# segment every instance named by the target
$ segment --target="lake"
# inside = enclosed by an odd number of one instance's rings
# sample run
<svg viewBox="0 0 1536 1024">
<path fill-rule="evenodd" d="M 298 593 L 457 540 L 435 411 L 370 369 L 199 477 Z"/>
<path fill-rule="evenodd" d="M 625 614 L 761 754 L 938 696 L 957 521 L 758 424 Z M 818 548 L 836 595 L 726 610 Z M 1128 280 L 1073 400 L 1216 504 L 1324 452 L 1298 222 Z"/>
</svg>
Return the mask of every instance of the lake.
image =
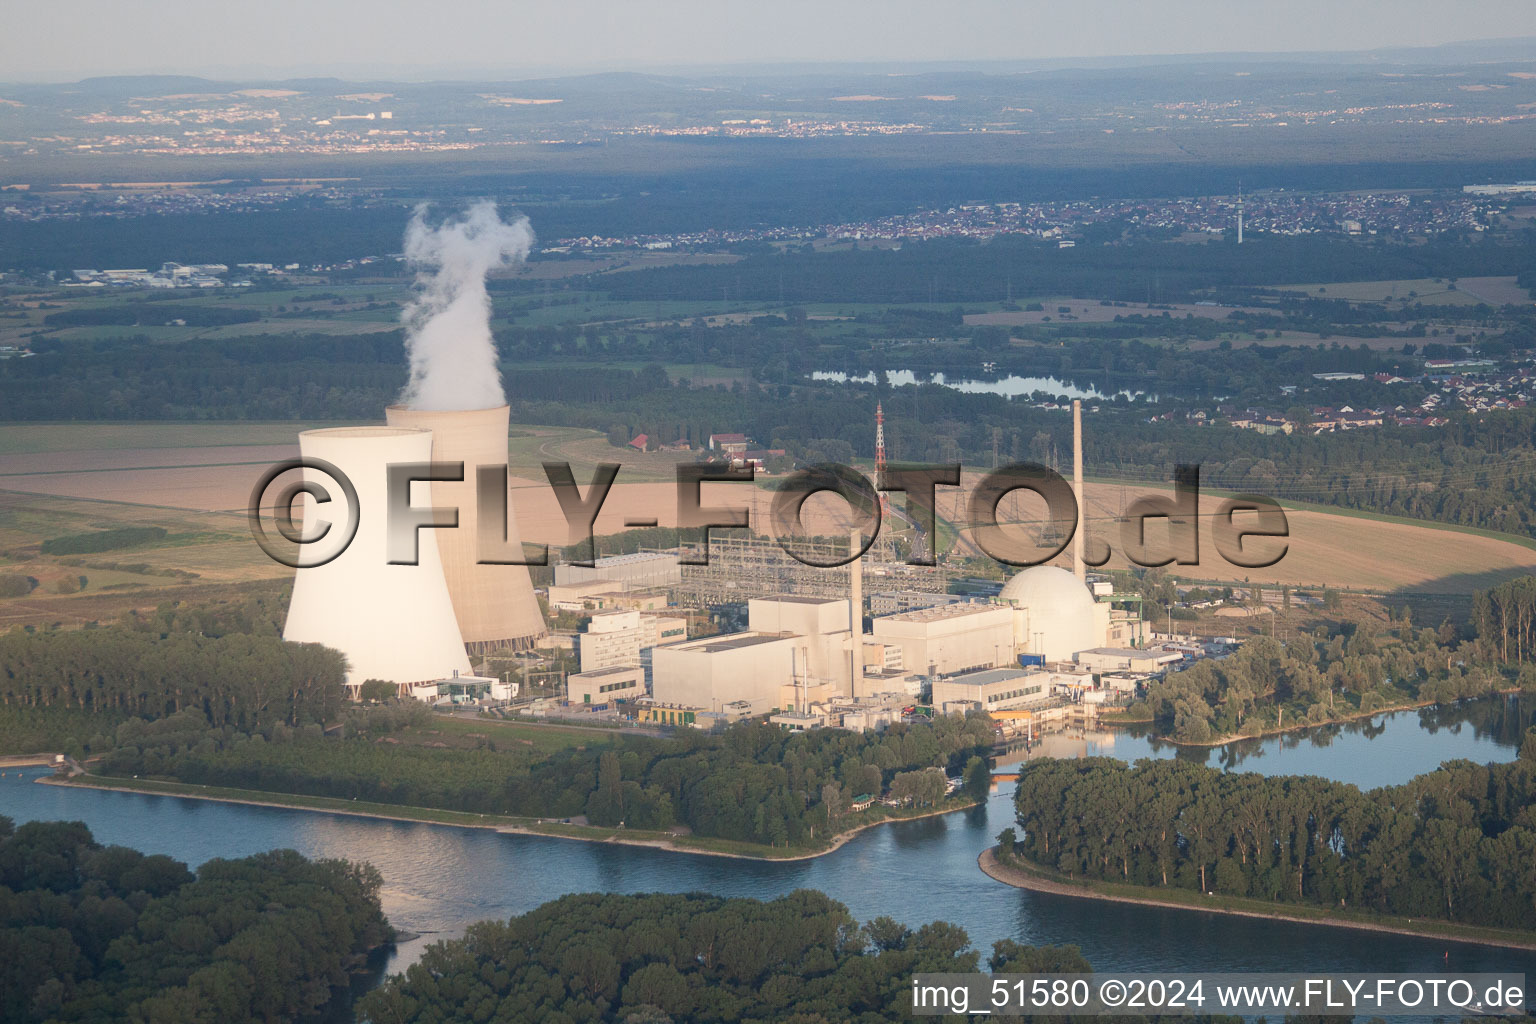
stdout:
<svg viewBox="0 0 1536 1024">
<path fill-rule="evenodd" d="M 1091 387 L 1081 387 L 1053 377 L 1043 377 L 1010 375 L 990 380 L 962 379 L 949 380 L 943 372 L 921 375 L 909 370 L 886 370 L 885 375 L 888 386 L 897 387 L 924 384 L 933 384 L 970 394 L 990 394 L 1011 398 L 1026 397 L 1038 392 L 1055 399 L 1062 396 L 1079 399 L 1103 399 L 1109 396 Z M 871 384 L 875 382 L 874 371 L 859 376 L 837 371 L 816 371 L 811 374 L 811 380 Z M 1131 399 L 1141 398 L 1155 402 L 1155 398 L 1139 391 L 1124 390 L 1116 393 Z"/>
</svg>

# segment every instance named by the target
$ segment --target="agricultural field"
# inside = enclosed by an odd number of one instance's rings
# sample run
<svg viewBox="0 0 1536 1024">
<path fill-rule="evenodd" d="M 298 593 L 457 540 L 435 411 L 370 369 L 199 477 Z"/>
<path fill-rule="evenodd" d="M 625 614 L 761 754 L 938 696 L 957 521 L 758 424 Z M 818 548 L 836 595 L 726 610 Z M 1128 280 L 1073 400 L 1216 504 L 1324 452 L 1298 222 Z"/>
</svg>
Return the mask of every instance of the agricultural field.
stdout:
<svg viewBox="0 0 1536 1024">
<path fill-rule="evenodd" d="M 1439 525 L 1285 502 L 1290 535 L 1285 556 L 1273 566 L 1256 570 L 1232 566 L 1217 552 L 1211 522 L 1224 497 L 1203 492 L 1200 503 L 1200 565 L 1168 568 L 1181 579 L 1318 587 L 1326 586 L 1384 593 L 1467 594 L 1536 571 L 1536 548 L 1515 538 Z M 1090 557 L 1096 544 L 1108 543 L 1114 554 L 1107 567 L 1114 569 L 1133 568 L 1124 556 L 1118 519 L 1129 503 L 1146 494 L 1172 495 L 1167 485 L 1089 482 L 1085 486 Z M 1019 525 L 1021 540 L 1037 537 L 1044 503 L 1004 498 L 1000 518 Z M 1147 526 L 1148 544 L 1155 548 L 1167 540 L 1166 522 L 1152 519 Z M 950 519 L 962 514 L 958 501 L 940 499 L 940 514 Z M 1268 545 L 1278 542 L 1257 539 L 1249 543 Z M 968 531 L 963 532 L 962 543 L 969 545 Z"/>
<path fill-rule="evenodd" d="M 1447 279 L 1416 279 L 1273 285 L 1268 287 L 1278 291 L 1300 293 L 1313 297 L 1350 300 L 1354 302 L 1421 303 L 1427 305 L 1462 305 L 1471 306 L 1483 303 L 1496 306 L 1511 303 L 1530 303 L 1531 297 L 1526 289 L 1519 287 L 1514 276 L 1502 277 L 1480 277 L 1460 279 L 1453 282 Z"/>
<path fill-rule="evenodd" d="M 151 608 L 172 596 L 201 599 L 251 585 L 282 585 L 292 571 L 269 560 L 249 537 L 244 511 L 251 487 L 262 468 L 296 453 L 295 435 L 307 424 L 19 424 L 0 428 L 0 574 L 35 580 L 26 596 L 0 598 L 0 625 L 109 621 L 130 608 Z M 1463 594 L 1536 570 L 1536 549 L 1507 536 L 1309 506 L 1287 506 L 1291 535 L 1285 558 L 1268 569 L 1247 569 L 1229 566 L 1216 551 L 1208 518 L 1202 520 L 1201 565 L 1176 570 L 1184 579 L 1343 588 L 1380 593 Z M 513 507 L 525 542 L 563 545 L 573 540 L 540 465 L 543 461 L 568 461 L 583 488 L 598 462 L 620 462 L 621 474 L 596 523 L 597 534 L 620 533 L 633 521 L 676 526 L 675 466 L 689 454 L 617 450 L 597 431 L 555 426 L 515 425 L 508 443 Z M 1090 482 L 1087 500 L 1090 548 L 1106 539 L 1115 553 L 1108 566 L 1125 569 L 1117 519 L 1128 502 L 1144 494 L 1167 493 L 1167 486 Z M 65 557 L 42 554 L 44 541 L 94 531 L 143 526 L 162 527 L 165 538 L 119 550 Z M 748 508 L 753 528 L 768 532 L 775 481 L 770 478 L 753 485 L 705 484 L 703 504 Z M 802 519 L 809 534 L 843 534 L 853 523 L 844 503 L 822 495 L 806 503 Z M 940 537 L 958 554 L 977 554 L 966 530 L 960 492 L 940 492 Z M 1003 517 L 1022 539 L 1038 537 L 1040 509 L 1023 496 L 1004 500 Z M 1222 498 L 1208 494 L 1202 498 L 1202 517 L 1213 515 Z M 1166 534 L 1155 520 L 1147 532 L 1154 545 Z"/>
</svg>

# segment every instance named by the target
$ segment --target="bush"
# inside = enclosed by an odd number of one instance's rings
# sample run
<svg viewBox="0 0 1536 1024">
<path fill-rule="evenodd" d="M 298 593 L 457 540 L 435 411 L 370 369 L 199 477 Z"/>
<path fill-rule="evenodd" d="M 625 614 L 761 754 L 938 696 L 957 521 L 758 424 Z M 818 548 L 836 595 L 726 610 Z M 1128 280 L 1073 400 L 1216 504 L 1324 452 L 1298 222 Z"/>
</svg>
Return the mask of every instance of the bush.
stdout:
<svg viewBox="0 0 1536 1024">
<path fill-rule="evenodd" d="M 146 526 L 142 527 L 129 527 L 63 536 L 43 541 L 41 552 L 48 555 L 69 555 L 93 553 L 130 547 L 165 540 L 168 531 L 163 527 Z"/>
<path fill-rule="evenodd" d="M 0 597 L 19 597 L 28 595 L 33 588 L 34 582 L 30 577 L 19 574 L 5 574 L 0 576 Z"/>
</svg>

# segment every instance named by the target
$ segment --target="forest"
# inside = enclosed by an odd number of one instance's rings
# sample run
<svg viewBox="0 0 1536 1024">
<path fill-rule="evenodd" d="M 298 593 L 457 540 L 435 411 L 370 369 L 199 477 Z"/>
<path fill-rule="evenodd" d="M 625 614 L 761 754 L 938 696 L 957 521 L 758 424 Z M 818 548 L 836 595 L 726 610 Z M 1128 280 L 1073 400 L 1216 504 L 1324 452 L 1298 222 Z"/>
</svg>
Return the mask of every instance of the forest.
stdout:
<svg viewBox="0 0 1536 1024">
<path fill-rule="evenodd" d="M 1473 595 L 1470 638 L 1461 639 L 1447 623 L 1437 629 L 1415 628 L 1406 605 L 1382 631 L 1364 631 L 1354 623 L 1341 630 L 1322 626 L 1283 642 L 1263 635 L 1249 639 L 1230 658 L 1202 661 L 1150 683 L 1141 705 L 1163 735 L 1181 743 L 1206 744 L 1228 737 L 1259 734 L 1293 726 L 1325 723 L 1383 708 L 1435 702 L 1442 703 L 1514 689 L 1536 693 L 1536 663 L 1530 660 L 1529 645 L 1536 605 L 1536 577 L 1525 576 Z"/>
<path fill-rule="evenodd" d="M 1329 636 L 1325 628 L 1282 643 L 1266 635 L 1249 639 L 1234 655 L 1220 661 L 1204 660 L 1149 684 L 1145 705 L 1162 734 L 1182 743 L 1210 743 L 1226 737 L 1259 734 L 1297 725 L 1318 724 L 1384 708 L 1488 695 L 1517 685 L 1536 692 L 1536 669 L 1522 671 L 1512 681 L 1478 656 L 1482 647 L 1475 643 L 1457 645 L 1434 629 L 1417 629 L 1406 623 L 1390 633 L 1374 636 L 1362 630 Z"/>
<path fill-rule="evenodd" d="M 441 1024 L 469 1020 L 503 1024 L 669 1024 L 686 1021 L 698 1024 L 872 1024 L 911 1020 L 911 977 L 917 973 L 976 973 L 983 966 L 964 929 L 940 920 L 912 929 L 884 916 L 859 926 L 843 905 L 814 890 L 800 890 L 770 901 L 699 894 L 580 894 L 563 897 L 513 919 L 473 924 L 462 938 L 432 945 L 421 960 L 358 1002 L 359 1017 L 377 1024 Z M 1079 973 L 1093 970 L 1075 946 L 1027 946 L 1001 939 L 984 965 L 990 973 Z M 1066 1024 L 1067 1018 L 993 1016 L 990 1020 Z M 1191 1024 L 1235 1023 L 1237 1018 L 1194 1017 Z M 1103 1018 L 1128 1024 L 1147 1018 Z"/>
<path fill-rule="evenodd" d="M 103 734 L 124 718 L 158 719 L 183 713 L 198 716 L 206 728 L 227 728 L 244 734 L 281 724 L 291 727 L 334 720 L 344 703 L 344 660 L 338 652 L 315 644 L 287 643 L 278 637 L 234 633 L 210 637 L 187 629 L 163 634 L 121 626 L 77 630 L 13 631 L 0 635 L 0 716 L 19 710 L 45 721 L 44 713 L 63 712 L 84 729 L 96 721 L 94 732 L 77 734 L 67 752 L 101 751 L 112 744 Z"/>
<path fill-rule="evenodd" d="M 0 1019 L 13 1023 L 129 1021 L 151 1024 L 219 1024 L 234 1021 L 302 1020 L 324 1006 L 371 952 L 394 939 L 380 908 L 381 875 L 371 866 L 339 860 L 310 861 L 290 850 L 276 850 L 236 860 L 212 859 L 194 873 L 179 861 L 118 846 L 101 846 L 80 822 L 31 822 L 18 826 L 0 816 Z"/>
<path fill-rule="evenodd" d="M 1131 765 L 1107 758 L 1032 761 L 1022 770 L 1016 798 L 1018 829 L 1005 830 L 1000 839 L 1003 859 L 1017 857 L 1074 878 L 1187 889 L 1280 902 L 1525 929 L 1536 919 L 1536 727 L 1531 728 L 1516 762 L 1486 765 L 1453 760 L 1400 786 L 1369 790 L 1312 776 L 1276 777 L 1224 772 L 1178 760 L 1143 760 Z"/>
<path fill-rule="evenodd" d="M 992 726 L 984 716 L 896 726 L 877 735 L 832 730 L 790 733 L 763 723 L 741 723 L 716 736 L 685 731 L 669 739 L 616 735 L 612 743 L 567 747 L 545 756 L 516 741 L 499 744 L 489 737 L 475 749 L 443 749 L 411 740 L 410 730 L 431 722 L 431 712 L 416 705 L 350 711 L 338 735 L 322 736 L 317 727 L 292 729 L 280 724 L 252 734 L 211 727 L 195 708 L 151 723 L 133 718 L 121 725 L 101 770 L 106 774 L 160 776 L 191 783 L 472 812 L 547 818 L 586 817 L 591 825 L 658 830 L 686 824 L 694 834 L 777 847 L 814 846 L 851 822 L 850 798 L 865 793 L 905 794 L 916 807 L 938 801 L 921 776 L 931 768 L 966 778 L 972 796 L 985 792 Z"/>
</svg>

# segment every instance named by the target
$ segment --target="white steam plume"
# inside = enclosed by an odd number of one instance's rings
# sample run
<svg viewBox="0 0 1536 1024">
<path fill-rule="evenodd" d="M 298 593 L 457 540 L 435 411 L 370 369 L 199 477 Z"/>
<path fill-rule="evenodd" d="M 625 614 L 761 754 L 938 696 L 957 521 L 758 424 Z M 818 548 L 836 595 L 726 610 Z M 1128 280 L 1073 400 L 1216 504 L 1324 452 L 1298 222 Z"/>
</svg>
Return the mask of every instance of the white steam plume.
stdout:
<svg viewBox="0 0 1536 1024">
<path fill-rule="evenodd" d="M 493 201 L 479 201 L 464 212 L 433 227 L 426 223 L 426 205 L 418 206 L 405 234 L 405 257 L 417 269 L 416 298 L 402 310 L 411 375 L 401 399 L 409 408 L 427 410 L 467 410 L 497 407 L 505 403 L 489 321 L 491 305 L 485 286 L 486 273 L 526 259 L 533 242 L 533 233 L 525 216 L 503 223 Z"/>
</svg>

